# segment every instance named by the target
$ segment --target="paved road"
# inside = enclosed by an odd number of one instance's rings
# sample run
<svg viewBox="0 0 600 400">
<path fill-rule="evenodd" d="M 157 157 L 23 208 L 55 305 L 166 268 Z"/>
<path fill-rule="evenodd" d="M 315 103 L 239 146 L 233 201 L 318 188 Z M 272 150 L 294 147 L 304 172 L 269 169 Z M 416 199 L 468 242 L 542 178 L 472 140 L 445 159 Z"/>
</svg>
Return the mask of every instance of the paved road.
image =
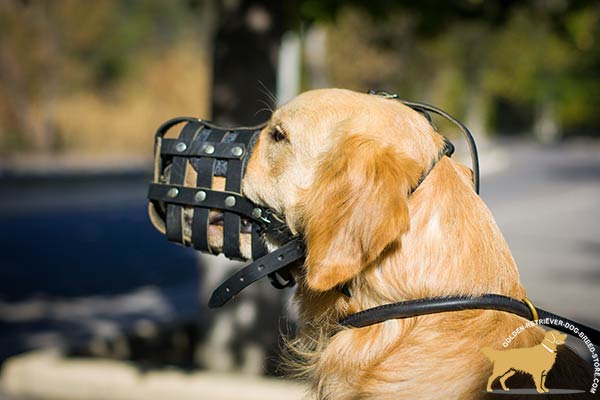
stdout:
<svg viewBox="0 0 600 400">
<path fill-rule="evenodd" d="M 153 229 L 147 219 L 145 194 L 147 177 L 139 173 L 90 176 L 65 176 L 60 179 L 0 179 L 0 358 L 33 347 L 85 338 L 92 332 L 111 332 L 142 319 L 167 322 L 188 317 L 198 310 L 196 260 L 193 252 L 171 244 Z M 520 141 L 511 141 L 488 146 L 482 153 L 482 195 L 494 214 L 512 249 L 531 299 L 542 307 L 600 328 L 600 158 L 600 141 L 575 141 L 551 148 Z"/>
<path fill-rule="evenodd" d="M 505 142 L 495 145 L 504 161 L 504 168 L 494 173 L 483 175 L 481 192 L 509 243 L 529 296 L 538 306 L 588 324 L 600 329 L 600 141 L 578 140 L 551 147 L 520 141 Z"/>
</svg>

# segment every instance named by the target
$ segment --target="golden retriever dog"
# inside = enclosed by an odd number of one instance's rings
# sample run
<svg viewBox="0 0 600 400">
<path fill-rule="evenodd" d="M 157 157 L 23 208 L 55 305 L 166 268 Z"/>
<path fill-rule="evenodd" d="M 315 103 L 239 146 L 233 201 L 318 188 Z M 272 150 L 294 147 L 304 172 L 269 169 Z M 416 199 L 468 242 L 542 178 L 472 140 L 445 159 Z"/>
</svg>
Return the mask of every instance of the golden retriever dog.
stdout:
<svg viewBox="0 0 600 400">
<path fill-rule="evenodd" d="M 557 347 L 565 343 L 567 335 L 556 331 L 548 331 L 540 345 L 530 347 L 500 351 L 487 347 L 481 350 L 494 364 L 492 375 L 488 378 L 487 391 L 492 392 L 492 384 L 498 377 L 503 390 L 510 391 L 506 384 L 506 380 L 512 376 L 518 371 L 531 375 L 538 393 L 550 392 L 545 384 L 548 373 L 554 365 L 556 358 Z"/>
<path fill-rule="evenodd" d="M 272 208 L 285 218 L 292 231 L 303 234 L 308 248 L 304 265 L 294 272 L 298 283 L 295 297 L 299 309 L 300 329 L 297 339 L 290 343 L 290 364 L 310 380 L 318 399 L 474 399 L 487 396 L 486 385 L 493 366 L 480 349 L 486 347 L 499 348 L 512 331 L 526 322 L 523 318 L 504 312 L 487 310 L 468 310 L 392 320 L 362 328 L 344 328 L 337 323 L 344 316 L 379 305 L 434 296 L 500 294 L 520 299 L 527 296 L 508 246 L 486 205 L 473 189 L 471 170 L 447 157 L 442 157 L 419 187 L 411 193 L 422 174 L 430 168 L 442 150 L 443 138 L 421 114 L 395 100 L 339 89 L 323 89 L 306 92 L 276 110 L 261 133 L 249 163 L 243 183 L 243 193 L 256 203 Z M 574 387 L 585 366 L 579 366 L 572 353 L 559 354 L 549 380 L 551 386 Z M 515 349 L 539 344 L 544 335 L 542 328 L 534 327 L 518 335 L 511 344 Z M 217 253 L 222 247 L 222 229 L 214 225 L 209 242 Z M 338 288 L 346 284 L 353 296 L 347 298 Z M 243 240 L 243 253 L 249 257 L 251 253 L 248 240 Z M 589 384 L 587 377 L 579 387 Z"/>
</svg>

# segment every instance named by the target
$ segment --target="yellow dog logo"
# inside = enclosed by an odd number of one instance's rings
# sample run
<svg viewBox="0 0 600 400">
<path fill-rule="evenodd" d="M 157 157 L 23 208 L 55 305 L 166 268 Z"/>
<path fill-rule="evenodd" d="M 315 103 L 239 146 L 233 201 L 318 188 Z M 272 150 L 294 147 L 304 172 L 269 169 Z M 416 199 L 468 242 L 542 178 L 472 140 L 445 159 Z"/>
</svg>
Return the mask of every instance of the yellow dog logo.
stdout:
<svg viewBox="0 0 600 400">
<path fill-rule="evenodd" d="M 538 393 L 544 393 L 549 391 L 545 384 L 547 375 L 554 364 L 556 359 L 557 346 L 565 343 L 566 335 L 554 330 L 546 333 L 543 341 L 538 345 L 532 347 L 506 350 L 502 351 L 492 349 L 488 347 L 481 350 L 494 364 L 493 371 L 488 381 L 487 388 L 488 393 L 492 391 L 492 384 L 498 377 L 503 391 L 510 391 L 506 384 L 506 380 L 512 376 L 517 372 L 522 372 L 531 375 L 535 384 Z"/>
</svg>

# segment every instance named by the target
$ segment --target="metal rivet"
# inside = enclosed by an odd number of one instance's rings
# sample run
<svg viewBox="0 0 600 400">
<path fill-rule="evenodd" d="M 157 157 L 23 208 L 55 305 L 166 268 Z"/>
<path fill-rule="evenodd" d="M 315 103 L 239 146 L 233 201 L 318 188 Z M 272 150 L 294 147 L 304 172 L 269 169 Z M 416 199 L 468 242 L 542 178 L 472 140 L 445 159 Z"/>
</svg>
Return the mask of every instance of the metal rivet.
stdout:
<svg viewBox="0 0 600 400">
<path fill-rule="evenodd" d="M 213 154 L 215 150 L 215 147 L 212 145 L 207 145 L 204 150 L 205 153 L 208 154 Z"/>
<path fill-rule="evenodd" d="M 260 218 L 262 215 L 262 210 L 259 208 L 254 208 L 252 212 L 253 217 L 258 218 Z"/>
<path fill-rule="evenodd" d="M 181 142 L 178 142 L 176 146 L 176 151 L 179 152 L 183 152 L 187 149 L 187 145 L 185 143 Z"/>
<path fill-rule="evenodd" d="M 171 188 L 167 193 L 167 195 L 171 198 L 175 198 L 179 194 L 179 190 L 176 188 Z"/>
<path fill-rule="evenodd" d="M 242 147 L 236 146 L 232 148 L 231 151 L 232 154 L 237 157 L 241 156 L 243 154 L 243 150 Z"/>
<path fill-rule="evenodd" d="M 236 200 L 234 196 L 227 196 L 225 199 L 225 205 L 228 207 L 232 207 L 236 204 Z"/>
<path fill-rule="evenodd" d="M 200 190 L 200 191 L 197 192 L 194 197 L 195 201 L 200 202 L 204 201 L 206 199 L 206 195 L 207 196 L 205 191 Z"/>
<path fill-rule="evenodd" d="M 239 280 L 240 282 L 244 282 L 244 277 L 242 276 L 240 276 Z"/>
</svg>

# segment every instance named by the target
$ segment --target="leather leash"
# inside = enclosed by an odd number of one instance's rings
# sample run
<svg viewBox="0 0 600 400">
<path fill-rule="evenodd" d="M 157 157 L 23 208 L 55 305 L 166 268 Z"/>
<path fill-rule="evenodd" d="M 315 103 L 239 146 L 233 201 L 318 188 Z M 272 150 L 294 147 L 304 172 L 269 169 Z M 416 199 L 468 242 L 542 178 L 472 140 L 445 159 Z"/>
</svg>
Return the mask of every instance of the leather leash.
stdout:
<svg viewBox="0 0 600 400">
<path fill-rule="evenodd" d="M 551 326 L 560 331 L 581 339 L 580 333 L 584 334 L 594 344 L 600 343 L 600 331 L 585 325 L 536 307 L 527 299 L 521 301 L 510 297 L 496 294 L 486 294 L 479 296 L 459 296 L 435 297 L 387 304 L 364 310 L 351 315 L 341 320 L 340 324 L 347 327 L 360 328 L 380 323 L 390 319 L 402 319 L 438 313 L 478 309 L 493 310 L 508 312 L 530 320 L 547 320 L 543 325 Z M 577 335 L 570 327 L 578 330 Z"/>
</svg>

